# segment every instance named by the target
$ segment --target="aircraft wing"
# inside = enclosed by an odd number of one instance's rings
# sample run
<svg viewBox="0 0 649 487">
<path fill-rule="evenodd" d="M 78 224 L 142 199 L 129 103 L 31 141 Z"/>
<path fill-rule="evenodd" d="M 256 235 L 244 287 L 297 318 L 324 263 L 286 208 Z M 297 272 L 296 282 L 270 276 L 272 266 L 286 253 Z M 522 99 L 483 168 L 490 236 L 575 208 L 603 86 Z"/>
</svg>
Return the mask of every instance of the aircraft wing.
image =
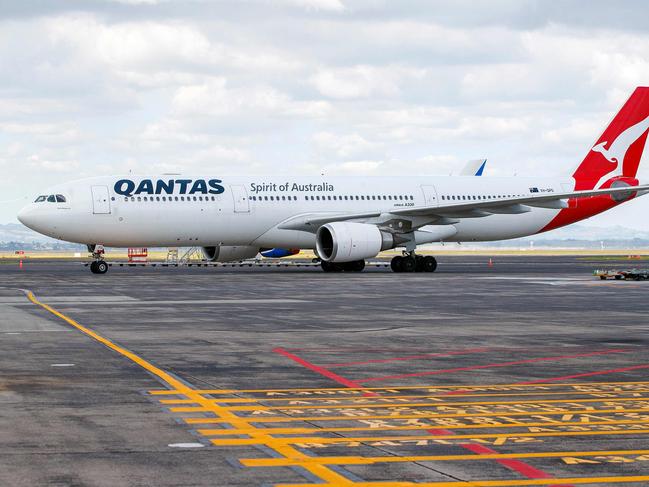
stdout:
<svg viewBox="0 0 649 487">
<path fill-rule="evenodd" d="M 604 189 L 574 191 L 555 193 L 534 193 L 521 197 L 499 198 L 453 202 L 434 206 L 424 206 L 393 209 L 385 212 L 339 213 L 309 213 L 292 217 L 279 224 L 277 228 L 316 232 L 321 225 L 339 221 L 359 220 L 380 225 L 382 220 L 388 220 L 396 216 L 409 217 L 415 220 L 409 230 L 431 223 L 440 224 L 453 224 L 464 218 L 471 218 L 484 217 L 494 214 L 517 214 L 529 212 L 532 207 L 555 209 L 567 208 L 568 204 L 566 200 L 574 198 L 583 198 L 606 195 L 621 195 L 625 196 L 635 193 L 646 194 L 649 190 L 649 184 L 608 188 Z"/>
</svg>

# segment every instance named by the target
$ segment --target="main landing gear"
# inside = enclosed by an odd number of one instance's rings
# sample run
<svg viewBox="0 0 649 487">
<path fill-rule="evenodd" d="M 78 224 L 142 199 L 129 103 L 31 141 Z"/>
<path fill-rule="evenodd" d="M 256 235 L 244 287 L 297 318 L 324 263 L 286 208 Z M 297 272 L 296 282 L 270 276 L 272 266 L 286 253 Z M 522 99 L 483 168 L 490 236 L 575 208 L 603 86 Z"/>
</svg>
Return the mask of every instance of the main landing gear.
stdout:
<svg viewBox="0 0 649 487">
<path fill-rule="evenodd" d="M 431 256 L 425 256 L 417 255 L 413 252 L 406 253 L 402 256 L 395 256 L 391 262 L 391 269 L 395 272 L 434 272 L 437 267 L 437 262 L 435 258 Z"/>
<path fill-rule="evenodd" d="M 88 249 L 92 254 L 93 259 L 95 259 L 90 265 L 90 269 L 93 274 L 103 274 L 107 273 L 109 267 L 103 258 L 104 254 L 104 247 L 101 245 L 88 245 Z"/>
<path fill-rule="evenodd" d="M 364 270 L 365 266 L 365 260 L 358 260 L 350 262 L 342 263 L 335 263 L 331 262 L 321 261 L 321 266 L 324 272 L 360 272 Z"/>
</svg>

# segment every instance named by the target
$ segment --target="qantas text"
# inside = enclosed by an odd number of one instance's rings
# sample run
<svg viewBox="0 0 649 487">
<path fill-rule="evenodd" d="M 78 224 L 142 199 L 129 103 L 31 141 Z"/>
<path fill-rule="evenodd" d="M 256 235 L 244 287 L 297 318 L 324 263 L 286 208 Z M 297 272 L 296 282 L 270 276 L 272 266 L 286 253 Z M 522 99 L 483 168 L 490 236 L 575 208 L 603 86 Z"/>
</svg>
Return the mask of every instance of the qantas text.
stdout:
<svg viewBox="0 0 649 487">
<path fill-rule="evenodd" d="M 206 180 L 202 179 L 193 180 L 191 179 L 174 179 L 165 180 L 159 179 L 155 181 L 148 179 L 141 180 L 137 183 L 128 179 L 121 179 L 115 183 L 114 188 L 115 193 L 121 195 L 129 197 L 133 195 L 144 194 L 211 194 L 222 194 L 225 190 L 221 180 L 215 179 Z"/>
</svg>

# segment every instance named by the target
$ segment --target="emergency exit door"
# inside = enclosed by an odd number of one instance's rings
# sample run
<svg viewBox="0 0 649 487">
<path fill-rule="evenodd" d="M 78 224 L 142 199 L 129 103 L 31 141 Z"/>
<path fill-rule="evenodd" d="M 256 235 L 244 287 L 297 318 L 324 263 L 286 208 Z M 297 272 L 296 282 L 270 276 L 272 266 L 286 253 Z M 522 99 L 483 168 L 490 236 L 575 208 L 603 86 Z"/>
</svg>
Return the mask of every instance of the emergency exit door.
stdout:
<svg viewBox="0 0 649 487">
<path fill-rule="evenodd" d="M 107 186 L 92 186 L 91 189 L 92 193 L 93 209 L 93 214 L 111 214 L 110 201 L 109 194 Z"/>
</svg>

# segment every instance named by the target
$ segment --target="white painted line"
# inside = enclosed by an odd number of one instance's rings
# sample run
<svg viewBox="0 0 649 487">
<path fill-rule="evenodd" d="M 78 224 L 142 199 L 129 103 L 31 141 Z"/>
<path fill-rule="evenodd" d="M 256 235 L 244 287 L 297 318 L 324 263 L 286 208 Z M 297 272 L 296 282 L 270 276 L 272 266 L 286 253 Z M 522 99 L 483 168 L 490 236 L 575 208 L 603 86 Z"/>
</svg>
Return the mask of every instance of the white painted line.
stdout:
<svg viewBox="0 0 649 487">
<path fill-rule="evenodd" d="M 71 367 L 76 365 L 72 363 L 59 363 L 57 364 L 51 364 L 52 367 Z"/>
<path fill-rule="evenodd" d="M 176 448 L 200 448 L 205 447 L 205 445 L 201 443 L 171 443 L 173 444 L 168 444 L 169 447 Z"/>
<path fill-rule="evenodd" d="M 109 303 L 129 301 L 138 301 L 138 299 L 130 296 L 115 295 L 95 296 L 78 295 L 74 296 L 42 296 L 43 302 L 54 304 L 76 303 L 77 301 L 81 301 L 89 303 Z M 0 297 L 0 304 L 24 304 L 26 300 L 22 297 Z"/>
</svg>

